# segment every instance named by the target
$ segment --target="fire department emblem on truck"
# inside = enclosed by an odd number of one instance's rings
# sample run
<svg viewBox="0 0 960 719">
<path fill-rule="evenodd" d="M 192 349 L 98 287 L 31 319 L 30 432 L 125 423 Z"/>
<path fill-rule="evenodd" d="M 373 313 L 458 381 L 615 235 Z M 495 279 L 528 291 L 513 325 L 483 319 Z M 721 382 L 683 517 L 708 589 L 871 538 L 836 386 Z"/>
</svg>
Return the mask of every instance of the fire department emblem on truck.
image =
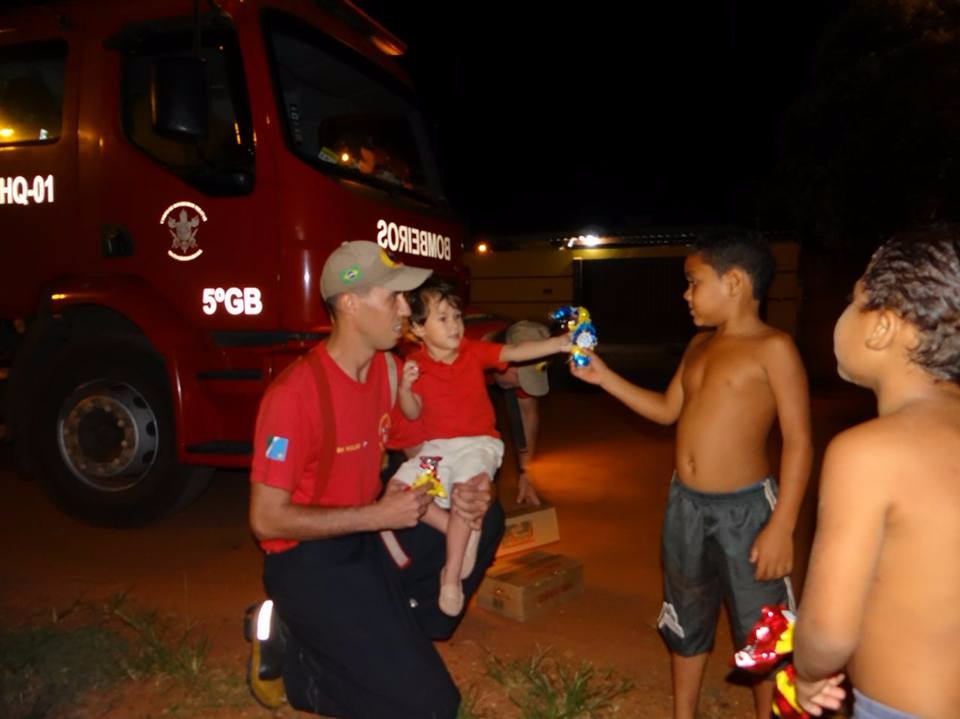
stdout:
<svg viewBox="0 0 960 719">
<path fill-rule="evenodd" d="M 200 256 L 204 252 L 198 245 L 197 235 L 200 225 L 207 220 L 207 216 L 199 206 L 190 202 L 179 202 L 171 205 L 165 210 L 159 223 L 167 228 L 171 242 L 171 246 L 167 254 L 173 259 L 180 261 L 190 261 Z"/>
</svg>

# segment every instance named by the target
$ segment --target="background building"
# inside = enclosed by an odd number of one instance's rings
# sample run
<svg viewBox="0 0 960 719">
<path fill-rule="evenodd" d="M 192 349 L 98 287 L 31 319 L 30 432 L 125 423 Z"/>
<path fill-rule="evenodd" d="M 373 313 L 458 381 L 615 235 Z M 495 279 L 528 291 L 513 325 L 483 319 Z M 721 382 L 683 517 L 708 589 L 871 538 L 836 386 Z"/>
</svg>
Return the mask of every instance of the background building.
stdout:
<svg viewBox="0 0 960 719">
<path fill-rule="evenodd" d="M 602 354 L 620 368 L 656 374 L 671 373 L 695 329 L 682 296 L 687 285 L 683 269 L 684 258 L 697 234 L 707 228 L 675 227 L 599 235 L 533 235 L 489 237 L 477 243 L 465 257 L 471 273 L 470 303 L 479 310 L 516 320 L 526 319 L 549 323 L 548 313 L 563 305 L 585 305 L 597 327 Z M 796 337 L 801 298 L 798 243 L 790 235 L 768 235 L 777 261 L 777 271 L 763 311 L 768 323 Z"/>
</svg>

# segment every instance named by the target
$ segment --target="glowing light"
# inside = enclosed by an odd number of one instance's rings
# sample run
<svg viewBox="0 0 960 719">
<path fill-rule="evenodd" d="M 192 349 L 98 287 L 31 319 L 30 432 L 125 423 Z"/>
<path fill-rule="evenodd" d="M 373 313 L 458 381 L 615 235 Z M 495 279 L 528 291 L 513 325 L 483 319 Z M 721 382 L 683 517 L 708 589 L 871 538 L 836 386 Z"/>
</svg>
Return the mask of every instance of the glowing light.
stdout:
<svg viewBox="0 0 960 719">
<path fill-rule="evenodd" d="M 567 248 L 580 247 L 596 247 L 604 243 L 604 238 L 592 234 L 563 238 L 558 241 Z"/>
<path fill-rule="evenodd" d="M 0 129 L 0 137 L 5 138 L 3 139 L 8 139 L 14 136 L 15 132 L 14 128 L 4 127 Z"/>
<path fill-rule="evenodd" d="M 485 254 L 490 252 L 490 246 L 485 242 L 479 242 L 476 247 L 476 252 L 479 254 Z"/>
<path fill-rule="evenodd" d="M 347 152 L 343 152 L 340 156 L 340 158 L 341 162 L 346 163 L 350 162 L 351 157 L 349 153 Z"/>
<path fill-rule="evenodd" d="M 257 616 L 257 621 L 256 636 L 259 641 L 267 641 L 270 637 L 270 628 L 273 610 L 273 604 L 272 600 L 267 600 L 263 602 Z"/>
<path fill-rule="evenodd" d="M 380 51 L 389 56 L 402 56 L 405 52 L 406 48 L 402 43 L 396 42 L 389 38 L 385 38 L 378 35 L 371 35 L 371 41 Z"/>
<path fill-rule="evenodd" d="M 51 295 L 51 300 L 54 301 L 58 301 L 66 299 L 67 295 L 62 293 L 55 293 Z"/>
</svg>

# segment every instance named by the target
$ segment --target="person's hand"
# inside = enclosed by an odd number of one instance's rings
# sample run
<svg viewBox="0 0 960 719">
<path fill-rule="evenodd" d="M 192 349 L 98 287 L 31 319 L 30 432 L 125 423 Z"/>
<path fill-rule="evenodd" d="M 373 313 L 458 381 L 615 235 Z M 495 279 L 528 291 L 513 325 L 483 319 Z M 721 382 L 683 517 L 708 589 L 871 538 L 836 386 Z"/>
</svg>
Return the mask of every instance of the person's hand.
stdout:
<svg viewBox="0 0 960 719">
<path fill-rule="evenodd" d="M 379 529 L 401 529 L 415 526 L 422 517 L 433 500 L 427 493 L 427 485 L 414 489 L 396 479 L 391 479 L 387 484 L 383 494 L 376 504 L 380 514 Z"/>
<path fill-rule="evenodd" d="M 556 353 L 565 353 L 570 352 L 573 347 L 573 337 L 572 333 L 565 333 L 565 334 L 556 336 L 554 340 L 557 344 Z"/>
<path fill-rule="evenodd" d="M 775 524 L 770 522 L 757 536 L 751 548 L 749 561 L 755 565 L 755 579 L 762 581 L 777 579 L 787 576 L 793 569 L 793 541 L 792 532 Z"/>
<path fill-rule="evenodd" d="M 844 675 L 840 673 L 822 680 L 811 681 L 803 679 L 797 676 L 795 680 L 797 691 L 797 702 L 803 710 L 814 716 L 821 716 L 824 709 L 834 711 L 839 710 L 846 695 L 846 691 L 840 686 L 844 679 Z"/>
<path fill-rule="evenodd" d="M 609 371 L 609 369 L 602 359 L 590 349 L 584 349 L 583 352 L 589 356 L 590 362 L 585 366 L 581 367 L 574 364 L 571 359 L 570 366 L 570 371 L 572 375 L 582 380 L 591 384 L 600 385 L 603 381 Z"/>
<path fill-rule="evenodd" d="M 412 360 L 408 360 L 404 363 L 403 367 L 400 387 L 405 390 L 410 390 L 418 378 L 420 373 L 418 364 Z"/>
<path fill-rule="evenodd" d="M 486 474 L 478 474 L 466 481 L 454 485 L 452 490 L 451 503 L 451 511 L 463 518 L 472 529 L 480 529 L 483 517 L 492 503 L 492 482 Z"/>
<path fill-rule="evenodd" d="M 519 476 L 518 481 L 518 494 L 516 500 L 517 504 L 529 504 L 539 506 L 541 501 L 535 489 L 526 472 L 522 472 Z"/>
</svg>

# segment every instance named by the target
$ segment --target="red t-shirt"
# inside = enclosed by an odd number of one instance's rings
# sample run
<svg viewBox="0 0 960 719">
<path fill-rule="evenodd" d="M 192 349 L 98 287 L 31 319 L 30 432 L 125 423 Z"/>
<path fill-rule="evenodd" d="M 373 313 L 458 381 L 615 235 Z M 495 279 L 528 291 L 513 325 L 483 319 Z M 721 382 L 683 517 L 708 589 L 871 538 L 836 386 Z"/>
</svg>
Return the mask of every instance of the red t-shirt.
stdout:
<svg viewBox="0 0 960 719">
<path fill-rule="evenodd" d="M 386 439 L 389 434 L 391 399 L 384 355 L 379 352 L 373 359 L 365 383 L 359 383 L 347 375 L 330 357 L 325 342 L 310 351 L 320 358 L 337 418 L 332 422 L 336 443 L 331 466 L 321 466 L 321 448 L 331 429 L 327 423 L 333 418 L 323 417 L 316 387 L 316 374 L 305 356 L 298 359 L 272 382 L 261 402 L 256 425 L 251 480 L 288 491 L 294 504 L 331 507 L 361 506 L 374 502 L 382 490 L 379 474 Z M 265 551 L 282 551 L 298 544 L 296 540 L 270 539 L 260 542 Z"/>
<path fill-rule="evenodd" d="M 420 348 L 409 357 L 419 365 L 420 374 L 412 390 L 422 398 L 422 411 L 419 420 L 423 440 L 467 436 L 500 436 L 495 428 L 495 415 L 486 387 L 485 369 L 502 370 L 507 365 L 499 360 L 503 344 L 463 338 L 457 358 L 449 364 L 432 359 L 425 348 Z"/>
</svg>

